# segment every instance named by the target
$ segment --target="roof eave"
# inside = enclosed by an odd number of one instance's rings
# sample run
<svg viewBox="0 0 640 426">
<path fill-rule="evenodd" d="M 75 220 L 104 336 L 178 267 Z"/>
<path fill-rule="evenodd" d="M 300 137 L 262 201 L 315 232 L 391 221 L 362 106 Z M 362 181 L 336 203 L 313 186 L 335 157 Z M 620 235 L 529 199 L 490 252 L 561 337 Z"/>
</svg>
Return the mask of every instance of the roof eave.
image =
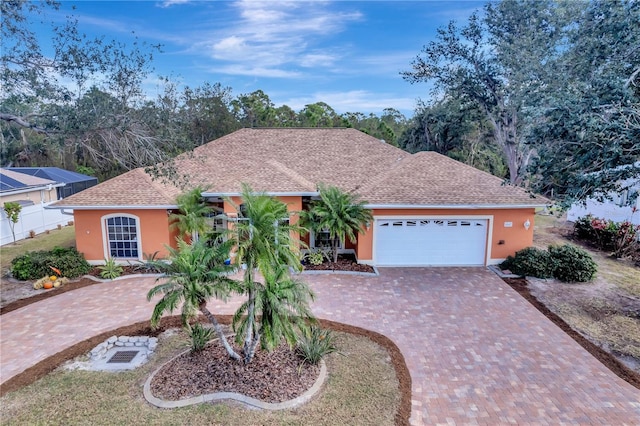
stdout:
<svg viewBox="0 0 640 426">
<path fill-rule="evenodd" d="M 538 208 L 547 207 L 552 203 L 528 204 L 519 204 L 454 204 L 450 205 L 442 204 L 365 204 L 365 207 L 369 209 L 461 209 L 459 210 L 468 209 L 502 209 L 525 208 Z"/>
<path fill-rule="evenodd" d="M 52 205 L 45 207 L 48 209 L 73 210 L 161 210 L 176 209 L 179 207 L 176 205 L 126 205 L 108 206 L 86 205 Z"/>
<path fill-rule="evenodd" d="M 311 192 L 279 192 L 269 191 L 265 192 L 261 191 L 253 191 L 253 193 L 264 194 L 270 196 L 318 196 L 319 192 L 315 191 Z M 205 192 L 201 193 L 201 197 L 226 197 L 241 196 L 244 194 L 240 192 Z"/>
</svg>

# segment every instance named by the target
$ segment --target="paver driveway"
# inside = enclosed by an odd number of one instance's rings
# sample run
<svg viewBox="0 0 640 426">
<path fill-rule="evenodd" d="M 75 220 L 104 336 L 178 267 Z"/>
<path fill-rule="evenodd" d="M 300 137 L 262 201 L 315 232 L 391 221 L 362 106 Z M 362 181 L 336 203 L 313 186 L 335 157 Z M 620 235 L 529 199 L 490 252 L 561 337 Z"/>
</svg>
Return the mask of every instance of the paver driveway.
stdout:
<svg viewBox="0 0 640 426">
<path fill-rule="evenodd" d="M 374 330 L 391 338 L 403 353 L 412 377 L 412 424 L 609 424 L 640 424 L 640 392 L 613 374 L 494 275 L 482 268 L 423 268 L 383 269 L 377 278 L 336 275 L 305 276 L 317 294 L 313 309 L 317 316 Z M 152 307 L 145 299 L 146 292 L 154 283 L 153 279 L 140 278 L 93 286 L 62 294 L 0 317 L 1 361 L 1 381 L 6 380 L 44 358 L 95 334 L 149 318 Z M 216 304 L 214 312 L 231 313 L 237 305 L 236 301 L 226 305 Z"/>
</svg>

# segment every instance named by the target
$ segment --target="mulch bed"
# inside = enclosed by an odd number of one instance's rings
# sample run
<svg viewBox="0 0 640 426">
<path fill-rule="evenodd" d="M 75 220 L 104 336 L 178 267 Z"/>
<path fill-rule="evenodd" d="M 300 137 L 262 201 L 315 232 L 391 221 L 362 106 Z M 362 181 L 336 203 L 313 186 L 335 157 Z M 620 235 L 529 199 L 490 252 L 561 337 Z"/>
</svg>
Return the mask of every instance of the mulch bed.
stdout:
<svg viewBox="0 0 640 426">
<path fill-rule="evenodd" d="M 326 261 L 319 265 L 304 264 L 304 270 L 313 271 L 347 271 L 356 272 L 375 273 L 373 266 L 358 263 L 353 255 L 345 254 L 339 254 L 337 263 Z"/>
<path fill-rule="evenodd" d="M 503 280 L 549 319 L 578 343 L 588 352 L 597 359 L 619 377 L 640 390 L 640 375 L 623 364 L 612 355 L 590 341 L 574 330 L 561 318 L 556 314 L 550 310 L 534 296 L 530 292 L 525 278 L 503 278 Z"/>
<path fill-rule="evenodd" d="M 151 389 L 154 396 L 167 400 L 179 400 L 216 392 L 236 392 L 265 402 L 274 403 L 283 402 L 300 396 L 314 384 L 319 374 L 320 368 L 304 362 L 286 345 L 282 345 L 271 352 L 258 350 L 250 364 L 245 365 L 244 362 L 232 360 L 219 342 L 215 341 L 197 353 L 187 352 L 170 361 L 158 371 L 151 382 Z M 239 348 L 235 347 L 236 353 L 241 353 Z"/>
</svg>

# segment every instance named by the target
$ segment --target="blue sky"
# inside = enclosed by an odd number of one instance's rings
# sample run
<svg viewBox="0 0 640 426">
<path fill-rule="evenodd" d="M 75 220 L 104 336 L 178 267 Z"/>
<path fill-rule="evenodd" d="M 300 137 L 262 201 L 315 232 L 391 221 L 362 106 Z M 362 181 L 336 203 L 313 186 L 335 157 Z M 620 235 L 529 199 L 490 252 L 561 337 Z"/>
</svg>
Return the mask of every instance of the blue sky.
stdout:
<svg viewBox="0 0 640 426">
<path fill-rule="evenodd" d="M 336 1 L 292 1 L 288 2 L 159 0 L 155 1 L 88 1 L 64 2 L 60 14 L 70 12 L 72 4 L 77 7 L 73 13 L 78 19 L 81 31 L 91 36 L 99 35 L 129 43 L 133 40 L 132 31 L 143 41 L 163 44 L 163 52 L 155 57 L 154 64 L 157 75 L 170 76 L 193 88 L 207 82 L 232 87 L 234 96 L 262 89 L 277 106 L 285 104 L 298 111 L 307 104 L 322 101 L 333 107 L 338 113 L 357 112 L 380 114 L 385 107 L 395 108 L 410 117 L 419 98 L 428 99 L 428 85 L 422 84 L 412 85 L 402 79 L 398 72 L 410 69 L 411 60 L 420 52 L 423 45 L 434 38 L 437 28 L 453 20 L 463 23 L 474 10 L 481 8 L 484 2 L 472 1 Z M 145 85 L 153 97 L 155 86 L 153 75 Z"/>
</svg>

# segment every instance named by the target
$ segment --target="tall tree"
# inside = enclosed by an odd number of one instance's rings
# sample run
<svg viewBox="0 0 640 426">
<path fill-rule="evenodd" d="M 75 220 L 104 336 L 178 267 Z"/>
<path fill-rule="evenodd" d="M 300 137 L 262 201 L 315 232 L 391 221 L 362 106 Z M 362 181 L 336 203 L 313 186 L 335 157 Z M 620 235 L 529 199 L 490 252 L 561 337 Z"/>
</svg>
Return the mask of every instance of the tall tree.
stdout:
<svg viewBox="0 0 640 426">
<path fill-rule="evenodd" d="M 275 106 L 267 94 L 260 89 L 249 94 L 244 94 L 239 96 L 231 102 L 234 114 L 243 127 L 273 127 L 277 125 L 276 120 L 276 111 Z"/>
<path fill-rule="evenodd" d="M 299 242 L 295 237 L 302 229 L 298 226 L 289 222 L 289 213 L 285 204 L 275 198 L 262 194 L 254 194 L 248 185 L 243 185 L 242 204 L 238 206 L 231 201 L 238 213 L 238 220 L 228 234 L 236 247 L 236 263 L 243 265 L 244 275 L 242 283 L 243 291 L 247 296 L 247 300 L 240 309 L 247 315 L 235 315 L 234 320 L 234 327 L 237 331 L 236 340 L 243 343 L 244 360 L 247 364 L 252 360 L 256 349 L 262 338 L 262 329 L 259 323 L 257 304 L 261 297 L 266 297 L 264 292 L 268 288 L 256 281 L 256 273 L 260 272 L 264 278 L 281 266 L 300 271 Z"/>
<path fill-rule="evenodd" d="M 475 103 L 465 102 L 459 99 L 452 99 L 446 98 L 429 105 L 424 105 L 417 111 L 405 130 L 398 140 L 398 146 L 409 152 L 428 151 L 435 151 L 503 178 L 507 177 L 508 172 L 500 150 L 492 141 L 492 134 L 489 123 L 484 119 L 484 114 Z"/>
<path fill-rule="evenodd" d="M 560 58 L 554 65 L 554 77 L 547 81 L 549 90 L 537 112 L 539 118 L 532 133 L 535 145 L 540 154 L 532 166 L 536 191 L 561 197 L 566 204 L 592 196 L 603 197 L 610 191 L 619 191 L 624 179 L 640 176 L 640 143 L 640 20 L 640 3 L 632 1 L 592 1 L 579 8 L 568 2 L 573 22 L 566 30 L 566 45 Z"/>
<path fill-rule="evenodd" d="M 324 102 L 319 102 L 306 105 L 298 114 L 300 125 L 304 127 L 335 127 L 340 124 L 340 120 L 334 109 Z"/>
<path fill-rule="evenodd" d="M 97 38 L 92 39 L 79 32 L 77 21 L 70 16 L 61 24 L 46 21 L 47 15 L 60 10 L 62 4 L 55 1 L 30 2 L 20 0 L 0 2 L 2 18 L 1 22 L 3 47 L 0 57 L 0 71 L 5 95 L 0 106 L 0 129 L 5 142 L 23 147 L 14 149 L 20 157 L 2 158 L 5 163 L 18 159 L 28 166 L 41 158 L 58 157 L 52 161 L 64 167 L 68 161 L 110 170 L 106 175 L 113 175 L 132 168 L 163 160 L 165 151 L 159 145 L 168 141 L 160 140 L 136 108 L 145 103 L 141 83 L 152 71 L 153 54 L 159 50 L 159 46 L 150 46 L 133 37 L 129 44 Z M 46 46 L 36 34 L 36 18 L 51 30 L 53 35 Z M 38 151 L 29 146 L 33 142 L 42 142 L 47 155 L 37 157 Z"/>
<path fill-rule="evenodd" d="M 557 29 L 562 26 L 557 14 L 552 13 L 556 6 L 549 0 L 532 2 L 524 0 L 507 0 L 496 4 L 488 3 L 482 18 L 476 12 L 470 17 L 467 25 L 461 28 L 452 22 L 447 26 L 438 29 L 436 40 L 425 45 L 421 54 L 414 61 L 412 71 L 403 72 L 404 78 L 412 83 L 430 81 L 435 83 L 436 93 L 445 94 L 455 99 L 463 99 L 477 104 L 492 127 L 495 143 L 501 148 L 509 169 L 509 178 L 512 184 L 520 184 L 525 177 L 527 167 L 533 153 L 525 138 L 526 111 L 545 78 L 545 63 L 554 59 L 561 41 L 561 32 Z"/>
</svg>

